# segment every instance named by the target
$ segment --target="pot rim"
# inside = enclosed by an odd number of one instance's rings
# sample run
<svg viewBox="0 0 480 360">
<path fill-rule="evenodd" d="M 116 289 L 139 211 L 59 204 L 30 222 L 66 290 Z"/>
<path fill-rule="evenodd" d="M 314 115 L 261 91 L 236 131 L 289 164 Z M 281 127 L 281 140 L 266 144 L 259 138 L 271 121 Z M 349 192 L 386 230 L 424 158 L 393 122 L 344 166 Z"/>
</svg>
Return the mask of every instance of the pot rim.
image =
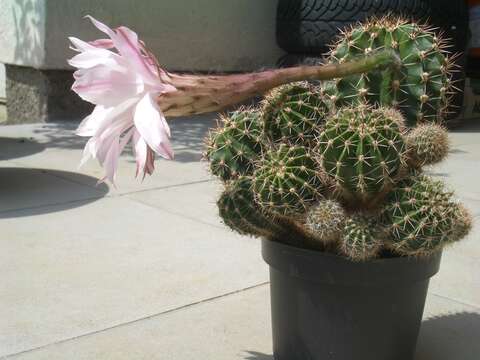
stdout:
<svg viewBox="0 0 480 360">
<path fill-rule="evenodd" d="M 401 257 L 377 259 L 364 262 L 355 262 L 343 257 L 334 254 L 301 248 L 265 239 L 262 239 L 262 257 L 272 268 L 289 276 L 303 279 L 307 281 L 332 284 L 340 284 L 352 286 L 358 285 L 362 286 L 393 285 L 400 282 L 415 282 L 425 280 L 436 274 L 439 269 L 442 251 L 433 252 L 431 256 L 415 257 Z"/>
</svg>

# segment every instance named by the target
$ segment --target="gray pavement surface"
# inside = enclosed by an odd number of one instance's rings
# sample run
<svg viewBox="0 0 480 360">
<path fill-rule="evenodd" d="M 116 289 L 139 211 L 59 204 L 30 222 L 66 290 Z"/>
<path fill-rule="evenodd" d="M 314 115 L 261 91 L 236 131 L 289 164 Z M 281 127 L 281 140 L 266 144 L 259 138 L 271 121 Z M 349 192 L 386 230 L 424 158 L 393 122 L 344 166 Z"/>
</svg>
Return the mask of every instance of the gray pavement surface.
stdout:
<svg viewBox="0 0 480 360">
<path fill-rule="evenodd" d="M 232 359 L 272 360 L 269 303 L 268 268 L 261 258 L 259 240 L 235 235 L 222 225 L 214 205 L 220 187 L 209 175 L 201 158 L 204 134 L 214 125 L 215 114 L 181 119 L 171 122 L 177 161 L 158 161 L 155 174 L 142 182 L 134 178 L 135 164 L 129 151 L 121 158 L 116 189 L 106 184 L 96 185 L 102 171 L 94 161 L 77 170 L 85 140 L 72 135 L 77 124 L 45 124 L 0 126 L 0 283 L 0 359 L 49 359 L 97 359 L 228 360 Z M 416 360 L 478 360 L 480 356 L 480 229 L 477 221 L 474 230 L 466 240 L 449 248 L 444 254 L 440 273 L 432 280 L 420 336 Z M 453 145 L 449 160 L 429 170 L 433 175 L 445 179 L 478 218 L 480 214 L 480 123 L 471 123 L 451 133 Z"/>
</svg>

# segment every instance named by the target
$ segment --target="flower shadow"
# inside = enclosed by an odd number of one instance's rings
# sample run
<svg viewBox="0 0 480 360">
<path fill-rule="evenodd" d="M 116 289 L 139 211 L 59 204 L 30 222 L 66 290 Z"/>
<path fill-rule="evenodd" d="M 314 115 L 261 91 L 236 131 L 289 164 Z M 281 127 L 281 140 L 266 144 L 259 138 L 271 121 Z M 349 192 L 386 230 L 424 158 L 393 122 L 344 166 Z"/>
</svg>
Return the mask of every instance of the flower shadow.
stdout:
<svg viewBox="0 0 480 360">
<path fill-rule="evenodd" d="M 2 167 L 0 171 L 0 213 L 0 219 L 15 218 L 39 215 L 67 210 L 85 205 L 103 198 L 109 192 L 109 188 L 104 182 L 93 188 L 84 184 L 90 181 L 97 181 L 97 179 L 77 173 L 47 169 L 39 169 L 8 167 Z"/>
<path fill-rule="evenodd" d="M 36 153 L 41 152 L 45 149 L 44 145 L 39 143 L 32 139 L 20 138 L 0 137 L 0 147 L 2 150 L 0 153 L 0 160 L 8 160 L 28 156 Z"/>
</svg>

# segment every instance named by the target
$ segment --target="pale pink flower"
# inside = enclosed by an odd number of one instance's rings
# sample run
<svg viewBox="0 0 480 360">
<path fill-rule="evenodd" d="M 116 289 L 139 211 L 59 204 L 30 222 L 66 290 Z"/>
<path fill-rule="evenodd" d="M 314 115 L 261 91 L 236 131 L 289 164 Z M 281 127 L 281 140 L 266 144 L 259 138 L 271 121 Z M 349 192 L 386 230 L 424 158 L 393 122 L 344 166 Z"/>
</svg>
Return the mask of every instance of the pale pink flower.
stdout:
<svg viewBox="0 0 480 360">
<path fill-rule="evenodd" d="M 90 137 L 85 147 L 82 165 L 90 158 L 96 158 L 105 169 L 105 178 L 114 183 L 119 157 L 128 142 L 132 143 L 136 159 L 137 174 L 152 174 L 154 170 L 154 153 L 168 159 L 173 159 L 173 152 L 170 141 L 170 130 L 164 115 L 156 102 L 157 96 L 177 90 L 177 88 L 161 80 L 167 74 L 157 66 L 156 61 L 145 48 L 135 32 L 126 27 L 121 26 L 113 30 L 104 24 L 88 16 L 94 25 L 101 31 L 108 35 L 110 39 L 100 39 L 88 43 L 73 37 L 69 38 L 78 54 L 67 62 L 78 69 L 74 74 L 75 81 L 72 88 L 81 98 L 96 105 L 92 113 L 84 119 L 77 129 L 76 135 Z"/>
</svg>

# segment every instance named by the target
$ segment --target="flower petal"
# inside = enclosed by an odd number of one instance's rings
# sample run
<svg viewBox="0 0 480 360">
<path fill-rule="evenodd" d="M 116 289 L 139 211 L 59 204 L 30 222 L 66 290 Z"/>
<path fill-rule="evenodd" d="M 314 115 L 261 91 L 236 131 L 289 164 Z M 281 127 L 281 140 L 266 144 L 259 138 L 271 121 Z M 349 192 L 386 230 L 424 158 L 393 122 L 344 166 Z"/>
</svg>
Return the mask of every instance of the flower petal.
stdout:
<svg viewBox="0 0 480 360">
<path fill-rule="evenodd" d="M 151 93 L 147 93 L 138 103 L 135 109 L 134 118 L 135 127 L 151 149 L 161 156 L 168 159 L 173 159 L 173 152 L 169 138 L 170 130 L 163 114 L 154 99 Z"/>
<path fill-rule="evenodd" d="M 75 51 L 82 52 L 95 49 L 95 47 L 90 44 L 89 43 L 75 37 L 68 37 L 73 46 L 70 48 Z"/>
<path fill-rule="evenodd" d="M 79 168 L 81 168 L 89 159 L 94 158 L 95 158 L 96 150 L 96 139 L 92 137 L 88 141 L 85 146 L 84 149 L 81 161 L 80 160 Z"/>
<path fill-rule="evenodd" d="M 114 47 L 114 44 L 112 40 L 110 39 L 96 39 L 98 40 L 90 41 L 89 44 L 97 48 L 106 49 L 110 49 Z"/>
<path fill-rule="evenodd" d="M 95 48 L 92 50 L 86 51 L 79 54 L 68 60 L 67 59 L 68 64 L 79 69 L 87 69 L 92 68 L 99 65 L 105 65 L 120 72 L 125 67 L 121 64 L 121 60 L 118 55 L 108 50 L 104 49 L 99 49 Z"/>
<path fill-rule="evenodd" d="M 144 171 L 147 159 L 147 149 L 148 147 L 146 143 L 137 130 L 136 129 L 133 133 L 132 139 L 136 162 L 137 167 L 136 172 L 136 177 L 138 177 L 139 173 Z"/>
<path fill-rule="evenodd" d="M 78 127 L 76 131 L 76 135 L 81 136 L 93 136 L 106 119 L 107 115 L 111 112 L 112 108 L 108 108 L 101 105 L 96 105 L 92 113 L 83 119 L 83 120 Z"/>
<path fill-rule="evenodd" d="M 86 71 L 75 74 L 76 79 L 71 89 L 76 92 L 83 99 L 97 105 L 114 106 L 124 101 L 137 96 L 143 92 L 144 88 L 143 82 L 132 72 L 125 68 L 122 72 L 104 65 L 100 65 Z"/>
<path fill-rule="evenodd" d="M 89 15 L 88 15 L 84 17 L 87 18 L 93 23 L 93 25 L 98 29 L 106 34 L 113 40 L 113 37 L 115 37 L 115 33 L 114 32 L 111 28 Z"/>
<path fill-rule="evenodd" d="M 116 173 L 118 168 L 118 161 L 126 145 L 132 137 L 133 131 L 133 127 L 121 138 L 118 136 L 114 136 L 110 145 L 103 160 L 101 163 L 104 168 L 106 173 L 105 178 L 109 180 L 114 185 Z"/>
<path fill-rule="evenodd" d="M 121 55 L 130 61 L 131 65 L 135 68 L 136 72 L 142 76 L 143 80 L 151 85 L 161 85 L 161 81 L 148 60 L 142 53 L 142 46 L 136 33 L 130 29 L 124 26 L 118 27 L 115 31 L 106 25 L 95 19 L 91 16 L 87 16 L 98 29 L 108 35 L 111 39 Z M 159 91 L 169 91 L 166 89 L 159 89 Z"/>
<path fill-rule="evenodd" d="M 155 85 L 160 83 L 158 75 L 153 72 L 151 65 L 146 57 L 142 54 L 141 45 L 139 42 L 138 35 L 133 31 L 126 27 L 122 26 L 116 29 L 116 36 L 113 40 L 117 49 L 119 50 L 120 54 L 130 61 L 132 65 L 142 76 L 145 82 Z"/>
</svg>

